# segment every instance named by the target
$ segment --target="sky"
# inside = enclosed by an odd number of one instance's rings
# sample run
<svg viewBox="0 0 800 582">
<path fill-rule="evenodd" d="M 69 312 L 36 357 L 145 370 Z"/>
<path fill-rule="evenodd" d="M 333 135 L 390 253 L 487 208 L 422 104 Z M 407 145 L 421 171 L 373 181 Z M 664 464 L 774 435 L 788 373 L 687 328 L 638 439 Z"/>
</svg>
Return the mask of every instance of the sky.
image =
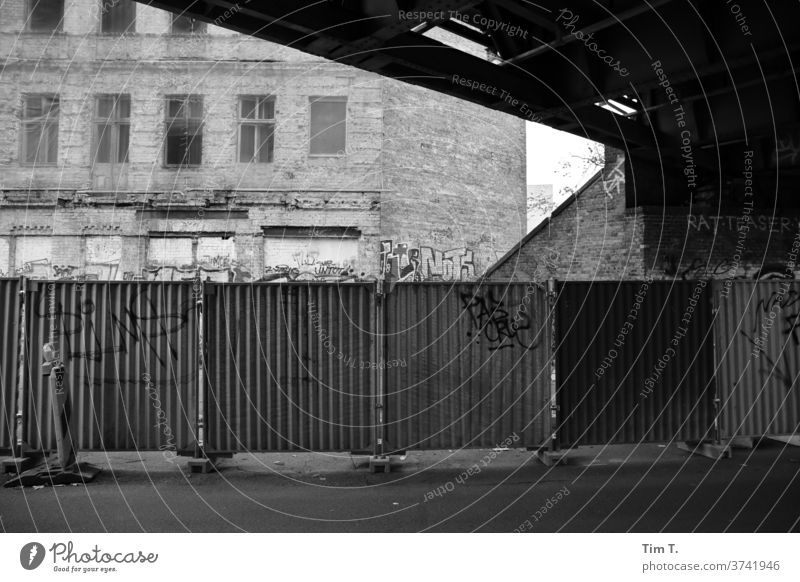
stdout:
<svg viewBox="0 0 800 582">
<path fill-rule="evenodd" d="M 596 168 L 574 157 L 575 155 L 586 156 L 588 147 L 591 141 L 568 133 L 553 129 L 547 126 L 527 121 L 527 184 L 553 184 L 556 199 L 560 200 L 565 196 L 558 196 L 565 186 L 576 189 L 597 171 Z M 566 161 L 572 161 L 572 167 L 570 171 L 563 170 L 561 164 Z"/>
</svg>

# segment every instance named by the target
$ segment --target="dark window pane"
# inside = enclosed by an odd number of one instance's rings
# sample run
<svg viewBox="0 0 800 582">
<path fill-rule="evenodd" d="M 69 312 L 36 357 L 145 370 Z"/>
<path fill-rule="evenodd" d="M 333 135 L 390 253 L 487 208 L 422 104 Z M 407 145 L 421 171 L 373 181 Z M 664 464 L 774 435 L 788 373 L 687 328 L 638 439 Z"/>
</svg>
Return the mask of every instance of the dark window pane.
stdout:
<svg viewBox="0 0 800 582">
<path fill-rule="evenodd" d="M 130 126 L 126 124 L 120 124 L 118 128 L 118 138 L 119 142 L 118 147 L 118 156 L 117 161 L 120 163 L 124 163 L 128 161 L 129 136 L 130 132 Z"/>
<path fill-rule="evenodd" d="M 131 33 L 135 32 L 135 3 L 131 0 L 103 0 L 101 4 L 102 22 L 102 32 L 107 33 Z"/>
<path fill-rule="evenodd" d="M 112 160 L 112 126 L 109 124 L 97 124 L 96 134 L 95 163 L 110 163 Z"/>
<path fill-rule="evenodd" d="M 313 101 L 310 106 L 310 154 L 329 154 L 334 155 L 345 152 L 346 144 L 346 101 Z"/>
<path fill-rule="evenodd" d="M 117 107 L 117 113 L 116 117 L 122 119 L 128 119 L 130 116 L 130 95 L 120 95 L 116 103 Z"/>
<path fill-rule="evenodd" d="M 188 150 L 186 158 L 186 163 L 190 165 L 200 165 L 202 161 L 202 132 L 198 132 L 194 133 L 189 136 Z"/>
<path fill-rule="evenodd" d="M 49 32 L 60 30 L 63 16 L 64 4 L 63 0 L 28 0 L 29 10 L 29 18 L 28 22 L 30 31 Z"/>
<path fill-rule="evenodd" d="M 42 116 L 42 97 L 37 95 L 38 96 L 28 96 L 25 98 L 24 115 L 25 118 L 30 119 L 37 118 Z"/>
<path fill-rule="evenodd" d="M 253 98 L 241 98 L 241 117 L 247 119 L 253 119 L 256 117 L 257 99 Z"/>
<path fill-rule="evenodd" d="M 56 163 L 57 159 L 58 137 L 58 123 L 48 123 L 46 131 L 48 135 L 47 144 L 47 150 L 45 162 L 50 163 Z"/>
<path fill-rule="evenodd" d="M 273 127 L 270 123 L 270 125 L 263 125 L 259 127 L 258 161 L 262 163 L 271 163 L 273 159 L 274 136 Z"/>
<path fill-rule="evenodd" d="M 40 144 L 42 125 L 35 123 L 30 124 L 26 124 L 24 128 L 24 149 L 23 154 L 24 162 L 29 163 L 33 163 L 37 161 L 37 151 Z"/>
<path fill-rule="evenodd" d="M 173 118 L 183 117 L 183 105 L 184 103 L 182 99 L 169 99 L 168 101 L 167 116 Z"/>
<path fill-rule="evenodd" d="M 191 97 L 188 99 L 189 103 L 189 115 L 191 118 L 201 120 L 203 116 L 202 99 L 198 97 Z"/>
<path fill-rule="evenodd" d="M 201 164 L 202 158 L 202 126 L 198 124 L 188 124 L 185 122 L 172 122 L 167 129 L 167 136 L 166 145 L 167 149 L 166 158 L 167 165 L 181 165 L 188 164 L 197 165 Z"/>
<path fill-rule="evenodd" d="M 97 114 L 99 118 L 107 119 L 112 117 L 112 114 L 114 106 L 114 96 L 106 95 L 98 97 L 97 106 Z"/>
<path fill-rule="evenodd" d="M 248 163 L 253 160 L 255 147 L 255 126 L 246 124 L 241 126 L 240 147 L 240 162 L 244 163 Z"/>
<path fill-rule="evenodd" d="M 267 98 L 260 100 L 259 107 L 259 119 L 274 119 L 274 100 Z"/>
</svg>

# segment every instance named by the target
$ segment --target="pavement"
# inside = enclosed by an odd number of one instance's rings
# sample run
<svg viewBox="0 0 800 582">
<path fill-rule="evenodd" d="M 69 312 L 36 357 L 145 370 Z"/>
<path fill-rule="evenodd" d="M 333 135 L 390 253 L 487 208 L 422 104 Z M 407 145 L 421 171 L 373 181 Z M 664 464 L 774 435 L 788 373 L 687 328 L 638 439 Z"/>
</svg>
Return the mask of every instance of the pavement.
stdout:
<svg viewBox="0 0 800 582">
<path fill-rule="evenodd" d="M 0 488 L 0 528 L 7 532 L 465 532 L 595 532 L 800 532 L 800 448 L 764 441 L 754 449 L 735 449 L 731 458 L 716 461 L 679 450 L 676 445 L 623 445 L 582 447 L 570 451 L 568 466 L 547 467 L 538 461 L 534 453 L 518 449 L 409 452 L 404 458 L 394 458 L 391 474 L 369 472 L 367 458 L 340 454 L 304 453 L 244 453 L 219 461 L 217 473 L 191 473 L 184 458 L 168 459 L 159 453 L 81 453 L 78 458 L 103 467 L 100 476 L 87 485 L 34 488 Z"/>
</svg>

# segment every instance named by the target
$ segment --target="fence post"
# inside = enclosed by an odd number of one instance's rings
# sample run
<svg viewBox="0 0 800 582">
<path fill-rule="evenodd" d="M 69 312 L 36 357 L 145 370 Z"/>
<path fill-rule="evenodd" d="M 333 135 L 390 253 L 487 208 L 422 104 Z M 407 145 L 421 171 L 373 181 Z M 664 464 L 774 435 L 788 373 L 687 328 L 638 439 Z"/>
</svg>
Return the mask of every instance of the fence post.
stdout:
<svg viewBox="0 0 800 582">
<path fill-rule="evenodd" d="M 195 302 L 195 311 L 197 336 L 197 355 L 198 363 L 196 387 L 197 392 L 196 399 L 197 410 L 195 419 L 196 425 L 196 444 L 194 457 L 189 460 L 189 467 L 192 472 L 207 473 L 213 469 L 213 462 L 208 456 L 206 450 L 206 432 L 205 353 L 204 306 L 204 285 L 198 268 L 192 287 L 192 292 Z"/>
<path fill-rule="evenodd" d="M 373 355 L 375 359 L 373 363 L 373 383 L 375 390 L 375 425 L 373 447 L 373 455 L 370 459 L 370 472 L 376 472 L 381 468 L 386 472 L 390 472 L 390 460 L 386 455 L 385 428 L 385 367 L 380 366 L 385 360 L 385 347 L 384 342 L 386 287 L 386 282 L 383 273 L 378 279 L 373 297 L 374 305 L 373 313 L 375 318 L 374 335 L 374 346 Z"/>
<path fill-rule="evenodd" d="M 17 334 L 18 349 L 16 367 L 14 412 L 13 435 L 11 442 L 11 458 L 2 462 L 2 473 L 22 473 L 35 464 L 44 455 L 39 451 L 31 451 L 25 440 L 25 432 L 27 389 L 28 385 L 26 381 L 27 367 L 27 321 L 26 302 L 27 280 L 23 275 L 19 278 L 18 301 L 19 308 L 18 317 L 19 330 Z"/>
<path fill-rule="evenodd" d="M 548 280 L 547 290 L 548 308 L 550 323 L 550 349 L 551 353 L 550 362 L 550 423 L 551 431 L 549 447 L 550 451 L 555 451 L 560 449 L 558 430 L 559 414 L 559 408 L 557 400 L 557 345 L 558 341 L 557 332 L 556 302 L 557 296 L 557 284 L 556 280 L 552 278 Z"/>
<path fill-rule="evenodd" d="M 548 466 L 567 464 L 566 454 L 561 450 L 558 429 L 560 416 L 557 395 L 558 387 L 557 383 L 558 331 L 556 307 L 557 309 L 558 282 L 551 278 L 547 284 L 547 305 L 550 330 L 550 356 L 549 360 L 550 370 L 550 392 L 549 407 L 550 411 L 549 418 L 550 436 L 547 449 L 540 449 L 538 455 L 541 462 Z"/>
<path fill-rule="evenodd" d="M 715 370 L 720 363 L 718 359 L 718 351 L 716 330 L 718 325 L 717 320 L 717 316 L 720 308 L 718 298 L 719 286 L 717 281 L 712 280 L 710 287 L 710 296 L 709 301 L 711 310 L 712 322 L 711 330 L 712 340 L 712 354 Z M 721 402 L 720 398 L 716 373 L 712 375 L 713 389 L 713 444 L 721 444 L 721 432 L 719 420 L 721 412 L 720 406 Z"/>
<path fill-rule="evenodd" d="M 20 308 L 18 338 L 17 385 L 15 421 L 15 440 L 12 446 L 12 457 L 21 458 L 23 453 L 25 426 L 26 377 L 26 361 L 27 357 L 26 348 L 27 341 L 26 332 L 27 321 L 26 306 L 26 296 L 27 286 L 25 277 L 21 276 L 19 280 L 19 304 Z"/>
</svg>

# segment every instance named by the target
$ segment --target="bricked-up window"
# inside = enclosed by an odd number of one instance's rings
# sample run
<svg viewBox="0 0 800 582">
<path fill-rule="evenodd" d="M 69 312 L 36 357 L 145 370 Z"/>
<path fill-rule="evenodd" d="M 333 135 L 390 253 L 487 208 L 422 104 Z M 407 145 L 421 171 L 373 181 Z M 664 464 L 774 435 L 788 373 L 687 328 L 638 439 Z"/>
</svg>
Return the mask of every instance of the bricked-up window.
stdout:
<svg viewBox="0 0 800 582">
<path fill-rule="evenodd" d="M 310 100 L 310 155 L 344 155 L 346 150 L 346 112 L 347 102 L 345 97 L 315 97 Z"/>
<path fill-rule="evenodd" d="M 52 32 L 61 30 L 62 26 L 64 11 L 64 0 L 28 0 L 28 30 L 36 32 Z"/>
<path fill-rule="evenodd" d="M 128 156 L 130 129 L 130 115 L 131 103 L 129 95 L 101 95 L 97 97 L 95 114 L 94 153 L 94 163 L 123 163 L 128 161 Z"/>
<path fill-rule="evenodd" d="M 202 34 L 206 32 L 206 23 L 189 16 L 172 13 L 172 23 L 171 32 L 174 34 Z"/>
<path fill-rule="evenodd" d="M 239 103 L 239 163 L 269 163 L 273 161 L 275 119 L 274 121 L 274 98 L 266 96 L 241 96 Z"/>
<path fill-rule="evenodd" d="M 165 163 L 169 166 L 193 166 L 200 165 L 202 161 L 203 107 L 202 96 L 192 95 L 170 96 L 167 99 L 166 124 L 166 140 Z"/>
<path fill-rule="evenodd" d="M 136 3 L 132 0 L 101 0 L 101 11 L 102 17 L 101 30 L 104 33 L 117 34 L 133 34 L 135 30 Z"/>
<path fill-rule="evenodd" d="M 54 95 L 26 95 L 23 99 L 23 112 L 21 158 L 23 163 L 38 164 L 57 164 L 58 143 L 59 96 Z"/>
</svg>

